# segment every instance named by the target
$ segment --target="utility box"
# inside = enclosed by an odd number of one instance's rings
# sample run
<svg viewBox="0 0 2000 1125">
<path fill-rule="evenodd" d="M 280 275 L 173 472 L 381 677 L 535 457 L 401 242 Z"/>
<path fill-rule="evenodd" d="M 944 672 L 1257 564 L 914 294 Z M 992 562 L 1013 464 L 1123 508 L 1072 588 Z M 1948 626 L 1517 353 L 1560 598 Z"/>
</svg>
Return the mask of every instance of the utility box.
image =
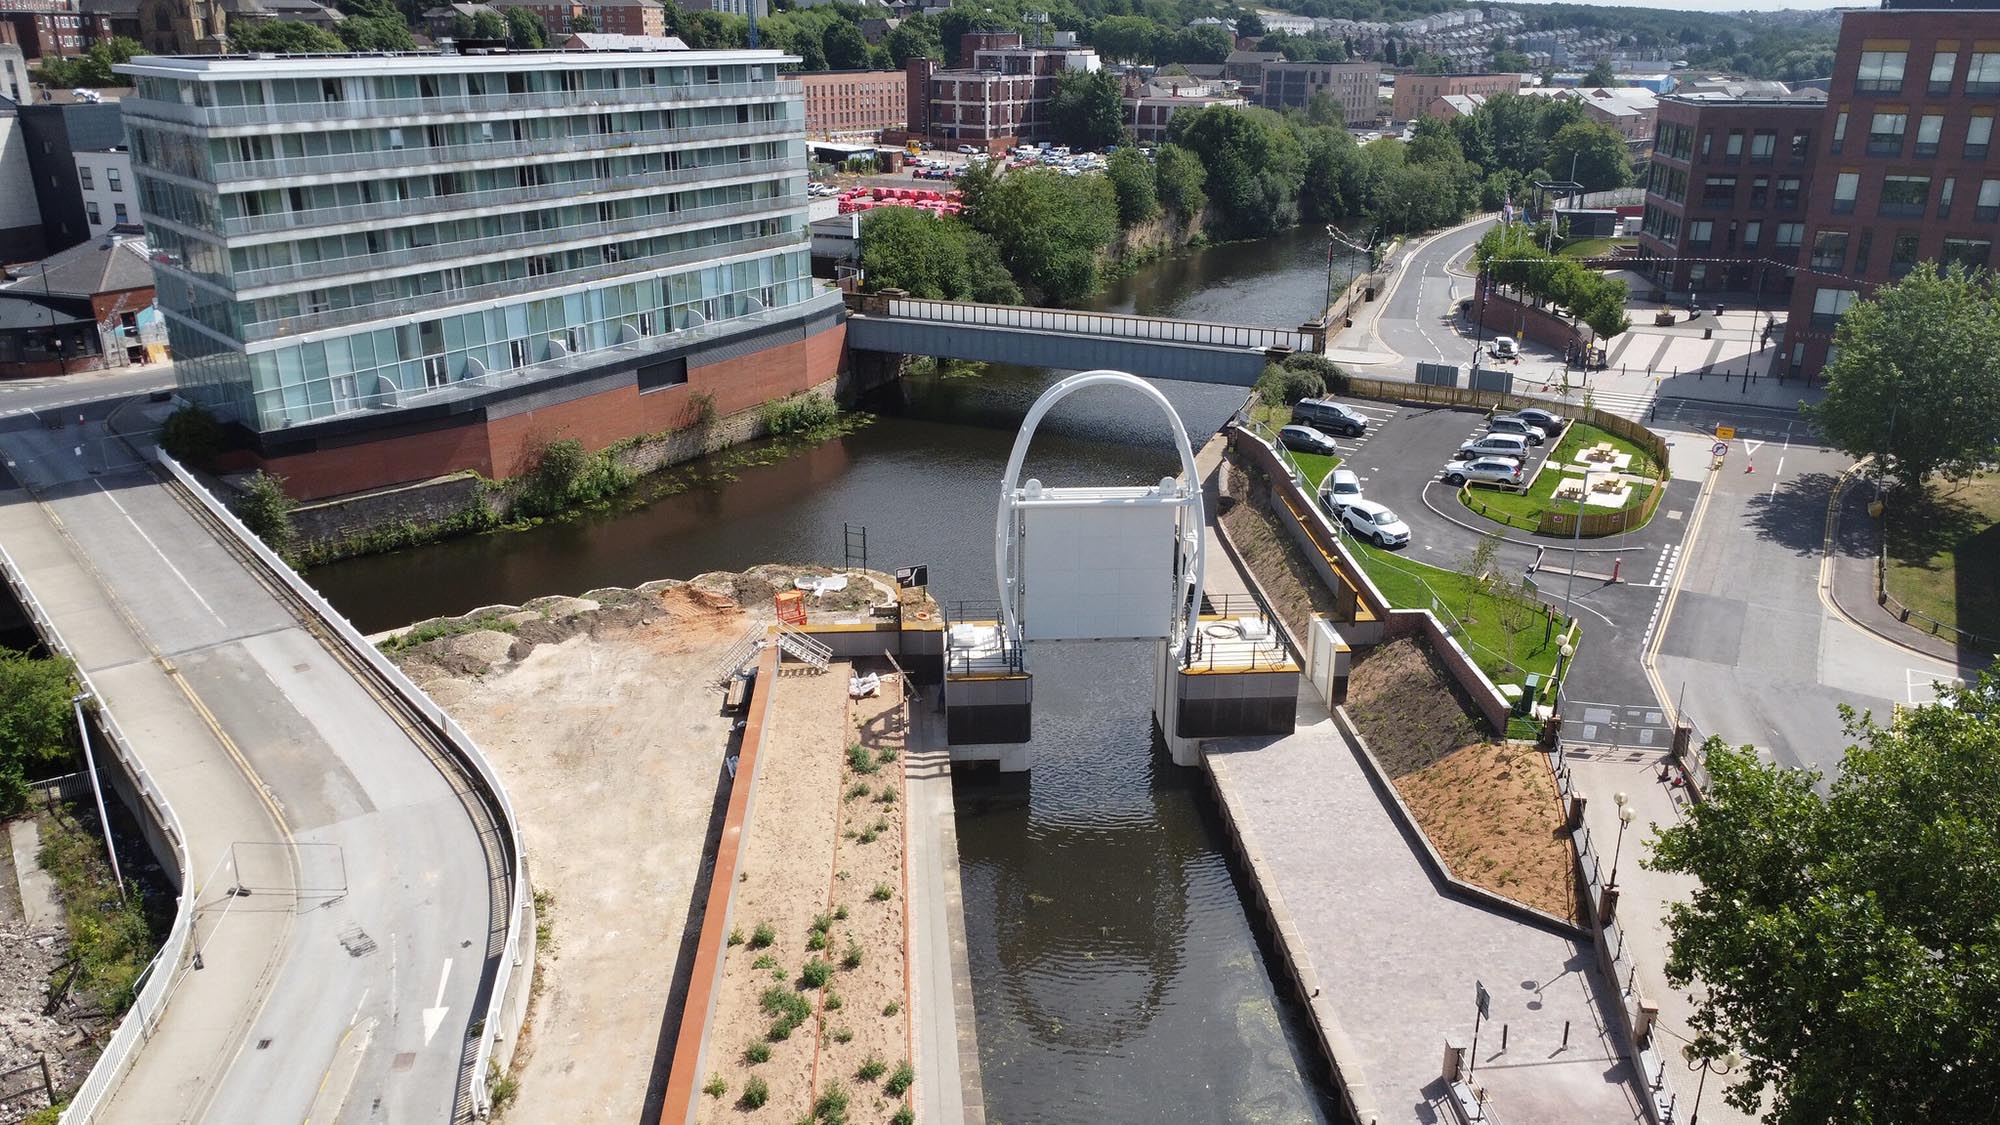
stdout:
<svg viewBox="0 0 2000 1125">
<path fill-rule="evenodd" d="M 1515 703 L 1513 711 L 1516 716 L 1525 716 L 1530 714 L 1539 697 L 1544 678 L 1540 675 L 1531 673 L 1524 678 L 1522 695 Z"/>
</svg>

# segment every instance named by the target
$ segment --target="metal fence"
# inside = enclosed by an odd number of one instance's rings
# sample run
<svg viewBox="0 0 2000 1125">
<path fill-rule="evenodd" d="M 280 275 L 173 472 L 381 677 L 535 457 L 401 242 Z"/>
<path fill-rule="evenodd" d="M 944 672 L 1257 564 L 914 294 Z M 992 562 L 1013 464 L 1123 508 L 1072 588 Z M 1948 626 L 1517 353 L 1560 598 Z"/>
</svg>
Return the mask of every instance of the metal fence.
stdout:
<svg viewBox="0 0 2000 1125">
<path fill-rule="evenodd" d="M 511 1043 L 517 1039 L 521 1020 L 508 1018 L 507 999 L 515 965 L 522 960 L 524 909 L 530 901 L 524 848 L 516 816 L 495 768 L 467 732 L 293 570 L 163 449 L 154 451 L 159 462 L 216 519 L 280 581 L 321 619 L 349 650 L 421 717 L 470 775 L 496 822 L 508 896 L 507 921 L 486 1011 L 473 1024 L 481 1029 L 469 1079 L 473 1104 L 482 1116 L 490 1110 L 489 1069 L 496 1040 L 504 1037 Z"/>
<path fill-rule="evenodd" d="M 127 775 L 141 807 L 132 809 L 133 815 L 151 818 L 171 850 L 171 873 L 178 887 L 174 916 L 161 947 L 134 982 L 134 1002 L 111 1035 L 92 1070 L 72 1096 L 62 1120 L 73 1123 L 90 1121 L 130 1066 L 135 1051 L 153 1033 L 166 1002 L 185 967 L 184 960 L 192 933 L 195 897 L 198 892 L 181 822 L 154 779 L 142 764 L 90 676 L 79 666 L 76 673 L 86 691 L 98 701 L 97 716 L 117 766 Z M 0 544 L 0 572 L 51 651 L 73 659 L 70 647 L 25 582 L 25 575 Z"/>
<path fill-rule="evenodd" d="M 1267 350 L 1281 347 L 1302 352 L 1317 350 L 1311 333 L 1295 329 L 1264 328 L 1116 314 L 1078 312 L 1017 306 L 992 305 L 913 298 L 894 298 L 888 301 L 889 315 L 914 320 L 1059 333 Z"/>
</svg>

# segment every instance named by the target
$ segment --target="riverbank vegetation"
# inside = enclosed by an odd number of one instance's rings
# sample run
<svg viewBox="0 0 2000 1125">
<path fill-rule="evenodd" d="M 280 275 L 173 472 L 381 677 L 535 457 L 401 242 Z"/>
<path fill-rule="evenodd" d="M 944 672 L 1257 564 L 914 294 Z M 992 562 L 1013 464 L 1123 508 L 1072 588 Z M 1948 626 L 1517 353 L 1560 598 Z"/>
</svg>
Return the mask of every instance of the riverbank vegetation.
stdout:
<svg viewBox="0 0 2000 1125">
<path fill-rule="evenodd" d="M 16 814 L 26 805 L 30 781 L 50 775 L 73 756 L 75 750 L 72 700 L 78 689 L 74 665 L 66 656 L 40 657 L 0 646 L 0 816 Z"/>
<path fill-rule="evenodd" d="M 148 898 L 135 881 L 121 887 L 113 875 L 104 851 L 104 835 L 112 829 L 97 820 L 95 808 L 82 802 L 60 804 L 54 812 L 41 818 L 39 864 L 53 878 L 67 918 L 69 960 L 66 973 L 51 983 L 52 999 L 68 993 L 102 1016 L 114 1018 L 132 1005 L 141 974 L 158 946 L 163 926 L 157 928 L 148 913 Z M 124 854 L 136 860 L 128 845 Z"/>
</svg>

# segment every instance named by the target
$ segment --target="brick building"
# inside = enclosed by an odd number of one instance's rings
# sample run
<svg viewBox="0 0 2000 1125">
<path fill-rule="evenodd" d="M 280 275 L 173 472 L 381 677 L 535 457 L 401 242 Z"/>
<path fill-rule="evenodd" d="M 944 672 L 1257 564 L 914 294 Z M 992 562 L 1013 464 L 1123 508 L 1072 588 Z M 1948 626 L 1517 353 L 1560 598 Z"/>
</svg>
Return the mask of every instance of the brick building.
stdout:
<svg viewBox="0 0 2000 1125">
<path fill-rule="evenodd" d="M 104 369 L 164 360 L 167 356 L 164 326 L 155 305 L 154 278 L 146 244 L 129 235 L 108 234 L 18 269 L 14 278 L 0 285 L 0 376 L 38 376 Z"/>
<path fill-rule="evenodd" d="M 656 37 L 667 35 L 664 8 L 660 0 L 490 0 L 487 6 L 503 14 L 511 8 L 525 8 L 539 17 L 547 28 L 559 35 L 572 32 L 576 17 L 588 17 L 595 32 Z"/>
<path fill-rule="evenodd" d="M 48 0 L 8 0 L 5 11 L 0 11 L 0 19 L 10 26 L 12 34 L 8 41 L 17 44 L 28 60 L 55 56 L 72 57 L 83 55 L 97 42 L 108 42 L 112 37 L 112 24 L 109 15 L 70 10 L 66 3 L 52 9 L 45 7 Z"/>
<path fill-rule="evenodd" d="M 1407 122 L 1419 116 L 1440 97 L 1449 95 L 1515 93 L 1520 91 L 1525 76 L 1518 74 L 1495 74 L 1424 75 L 1412 73 L 1399 73 L 1395 77 L 1391 116 L 1394 121 Z"/>
<path fill-rule="evenodd" d="M 973 60 L 968 68 L 940 69 L 934 60 L 912 56 L 905 68 L 908 132 L 911 136 L 996 148 L 1017 139 L 1035 141 L 1048 136 L 1048 107 L 1058 75 L 1098 70 L 1100 61 L 1094 50 L 1075 45 L 1073 32 L 1057 32 L 1054 47 L 1023 47 L 1019 33 L 977 32 L 962 36 L 960 58 Z"/>
<path fill-rule="evenodd" d="M 1264 65 L 1258 104 L 1271 109 L 1302 108 L 1318 93 L 1328 93 L 1340 107 L 1346 122 L 1355 125 L 1373 125 L 1380 117 L 1380 87 L 1382 67 L 1379 63 L 1274 62 Z"/>
<path fill-rule="evenodd" d="M 1722 94 L 1671 95 L 1660 100 L 1639 243 L 1642 256 L 1660 260 L 1641 268 L 1669 291 L 1756 290 L 1779 302 L 1791 293 L 1792 272 L 1775 266 L 1796 266 L 1803 239 L 1803 224 L 1826 103 L 1816 92 L 1738 97 Z"/>
<path fill-rule="evenodd" d="M 2000 208 L 2000 163 L 1992 152 L 1994 116 L 2000 105 L 2000 0 L 1966 0 L 1948 7 L 1890 1 L 1882 9 L 1844 13 L 1826 110 L 1826 138 L 1805 212 L 1800 264 L 1808 268 L 1794 289 L 1780 362 L 1788 372 L 1815 375 L 1828 358 L 1834 327 L 1845 308 L 1879 284 L 1900 278 L 1921 260 L 1990 267 Z"/>
<path fill-rule="evenodd" d="M 863 134 L 878 135 L 884 131 L 905 129 L 908 117 L 906 73 L 901 71 L 839 71 L 799 74 L 805 93 L 805 130 L 809 139 Z"/>
<path fill-rule="evenodd" d="M 1127 123 L 1139 143 L 1156 144 L 1164 141 L 1168 124 L 1176 113 L 1187 110 L 1199 110 L 1212 106 L 1241 107 L 1248 104 L 1243 96 L 1225 91 L 1222 81 L 1207 81 L 1185 76 L 1165 76 L 1142 82 L 1135 77 L 1129 77 L 1122 93 Z"/>
</svg>

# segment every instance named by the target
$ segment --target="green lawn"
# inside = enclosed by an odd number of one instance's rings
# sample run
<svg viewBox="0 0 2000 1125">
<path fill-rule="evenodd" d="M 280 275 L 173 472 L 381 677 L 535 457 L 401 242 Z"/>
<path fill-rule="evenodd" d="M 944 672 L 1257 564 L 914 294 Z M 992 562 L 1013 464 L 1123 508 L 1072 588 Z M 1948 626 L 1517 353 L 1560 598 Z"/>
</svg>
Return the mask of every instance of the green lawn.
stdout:
<svg viewBox="0 0 2000 1125">
<path fill-rule="evenodd" d="M 1342 459 L 1337 456 L 1324 455 L 1292 451 L 1291 455 L 1308 481 L 1308 491 L 1316 492 L 1320 483 L 1332 470 L 1340 465 Z"/>
<path fill-rule="evenodd" d="M 2000 639 L 2000 474 L 1985 474 L 1959 484 L 1935 482 L 1922 502 L 1893 502 L 1887 515 L 1887 586 L 1893 597 L 1917 612 L 1942 623 L 1990 639 Z"/>
<path fill-rule="evenodd" d="M 1542 471 L 1528 490 L 1520 493 L 1475 486 L 1462 493 L 1462 500 L 1471 511 L 1497 523 L 1531 531 L 1538 527 L 1542 512 L 1552 505 L 1555 492 L 1565 476 L 1557 466 L 1573 461 L 1580 450 L 1607 441 L 1622 452 L 1633 455 L 1630 472 L 1656 476 L 1659 470 L 1638 446 L 1597 427 L 1577 421 L 1570 426 L 1550 459 L 1554 463 Z M 1649 486 L 1634 486 L 1631 496 L 1620 511 L 1640 507 L 1650 490 Z M 1614 511 L 1608 508 L 1592 507 L 1586 510 L 1593 514 Z M 1564 501 L 1565 507 L 1573 507 L 1573 502 Z"/>
<path fill-rule="evenodd" d="M 1394 608 L 1433 609 L 1434 598 L 1450 612 L 1438 617 L 1494 683 L 1520 683 L 1527 673 L 1553 674 L 1563 629 L 1560 620 L 1548 627 L 1548 616 L 1533 600 L 1507 599 L 1495 591 L 1475 591 L 1471 578 L 1351 539 L 1347 540 L 1365 571 Z"/>
<path fill-rule="evenodd" d="M 1601 237 L 1581 239 L 1565 244 L 1558 252 L 1558 256 L 1571 258 L 1586 259 L 1610 257 L 1618 249 L 1624 247 L 1636 247 L 1639 241 L 1635 238 L 1619 238 Z"/>
</svg>

